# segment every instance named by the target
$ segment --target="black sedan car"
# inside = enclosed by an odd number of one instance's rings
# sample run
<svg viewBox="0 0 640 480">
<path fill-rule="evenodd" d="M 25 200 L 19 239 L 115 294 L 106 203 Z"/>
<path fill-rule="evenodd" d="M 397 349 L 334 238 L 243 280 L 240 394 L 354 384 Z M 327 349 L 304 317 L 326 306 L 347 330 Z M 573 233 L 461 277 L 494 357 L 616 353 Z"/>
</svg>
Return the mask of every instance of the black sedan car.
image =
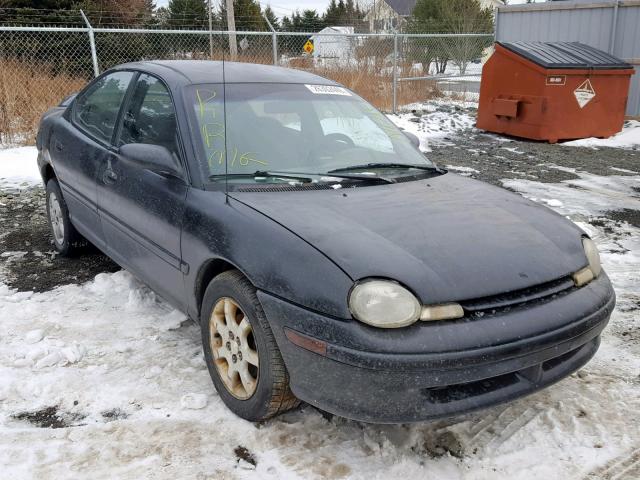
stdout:
<svg viewBox="0 0 640 480">
<path fill-rule="evenodd" d="M 416 146 L 416 138 L 401 131 L 371 105 L 341 85 L 309 73 L 268 66 L 200 61 L 160 61 L 127 64 L 109 70 L 43 117 L 37 141 L 40 168 L 46 187 L 47 208 L 55 245 L 60 254 L 71 254 L 88 240 L 201 325 L 205 359 L 217 391 L 228 407 L 242 418 L 259 421 L 296 406 L 300 400 L 347 418 L 383 423 L 412 422 L 457 414 L 517 398 L 557 381 L 584 365 L 595 353 L 616 299 L 593 242 L 573 223 L 543 207 L 500 188 L 452 174 L 429 162 Z"/>
</svg>

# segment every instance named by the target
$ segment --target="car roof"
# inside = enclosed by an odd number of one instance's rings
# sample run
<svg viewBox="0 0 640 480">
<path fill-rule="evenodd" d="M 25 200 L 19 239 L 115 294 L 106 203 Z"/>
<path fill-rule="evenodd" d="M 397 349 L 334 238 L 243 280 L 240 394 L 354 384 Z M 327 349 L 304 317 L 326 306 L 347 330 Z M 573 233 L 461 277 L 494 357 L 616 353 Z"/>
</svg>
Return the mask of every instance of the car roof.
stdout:
<svg viewBox="0 0 640 480">
<path fill-rule="evenodd" d="M 175 80 L 190 84 L 215 83 L 223 83 L 223 61 L 195 60 L 159 60 L 157 61 L 146 61 L 129 63 L 117 66 L 116 69 L 134 69 L 141 70 L 156 74 L 166 80 Z M 331 85 L 339 85 L 338 83 L 320 76 L 304 71 L 267 65 L 224 61 L 224 83 L 285 83 Z"/>
</svg>

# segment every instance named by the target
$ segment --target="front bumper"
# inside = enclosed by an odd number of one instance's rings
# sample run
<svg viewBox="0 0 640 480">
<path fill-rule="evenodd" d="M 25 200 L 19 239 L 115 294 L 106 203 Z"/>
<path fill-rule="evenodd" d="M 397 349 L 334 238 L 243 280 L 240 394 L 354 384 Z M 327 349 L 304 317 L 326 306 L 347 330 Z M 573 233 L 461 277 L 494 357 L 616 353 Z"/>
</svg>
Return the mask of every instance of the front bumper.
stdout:
<svg viewBox="0 0 640 480">
<path fill-rule="evenodd" d="M 567 376 L 587 363 L 598 349 L 601 332 L 607 323 L 615 304 L 615 294 L 605 273 L 584 287 L 545 301 L 510 309 L 480 318 L 428 323 L 421 322 L 405 329 L 386 330 L 369 327 L 356 321 L 330 318 L 294 305 L 263 292 L 258 294 L 289 371 L 292 391 L 301 399 L 323 410 L 355 420 L 379 423 L 400 423 L 421 421 L 461 414 L 514 399 L 543 388 Z M 295 345 L 285 335 L 286 329 L 326 342 L 326 353 L 321 355 Z"/>
</svg>

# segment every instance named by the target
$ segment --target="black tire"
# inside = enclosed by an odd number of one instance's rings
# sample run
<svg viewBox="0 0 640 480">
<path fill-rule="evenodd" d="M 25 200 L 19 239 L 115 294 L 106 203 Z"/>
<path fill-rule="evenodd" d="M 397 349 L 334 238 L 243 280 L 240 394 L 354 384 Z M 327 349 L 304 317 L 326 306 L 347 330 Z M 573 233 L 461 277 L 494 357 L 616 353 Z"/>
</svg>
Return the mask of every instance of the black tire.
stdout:
<svg viewBox="0 0 640 480">
<path fill-rule="evenodd" d="M 215 387 L 223 401 L 231 411 L 240 417 L 253 422 L 263 421 L 299 405 L 299 401 L 292 393 L 289 386 L 289 375 L 268 322 L 256 294 L 256 288 L 237 270 L 231 270 L 218 275 L 208 286 L 204 295 L 200 321 L 204 355 L 207 366 Z M 258 354 L 259 362 L 256 387 L 252 395 L 244 400 L 235 397 L 224 383 L 216 366 L 210 340 L 210 320 L 217 302 L 225 298 L 232 299 L 240 309 L 251 326 L 254 343 Z"/>
<path fill-rule="evenodd" d="M 86 243 L 84 239 L 77 231 L 70 220 L 68 209 L 59 185 L 56 179 L 50 179 L 46 185 L 46 207 L 47 217 L 55 249 L 63 256 L 72 256 L 78 253 L 79 251 Z M 57 214 L 63 227 L 62 232 L 57 235 L 54 229 L 54 222 L 51 215 L 56 215 L 52 210 L 52 205 L 54 197 L 57 201 L 59 206 L 59 210 Z"/>
</svg>

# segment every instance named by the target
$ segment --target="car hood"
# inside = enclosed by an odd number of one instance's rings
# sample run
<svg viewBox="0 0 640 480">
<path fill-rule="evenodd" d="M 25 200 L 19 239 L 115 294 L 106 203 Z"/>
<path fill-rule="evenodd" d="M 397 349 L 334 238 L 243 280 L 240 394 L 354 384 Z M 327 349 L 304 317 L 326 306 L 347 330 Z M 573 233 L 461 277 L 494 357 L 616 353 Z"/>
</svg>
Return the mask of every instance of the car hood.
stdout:
<svg viewBox="0 0 640 480">
<path fill-rule="evenodd" d="M 530 287 L 566 276 L 585 266 L 587 262 L 581 243 L 582 231 L 571 222 L 548 209 L 498 187 L 453 174 L 447 174 L 425 180 L 388 185 L 328 190 L 277 192 L 231 192 L 234 198 L 259 211 L 291 231 L 322 252 L 355 280 L 371 277 L 382 277 L 396 280 L 407 286 L 426 304 L 473 299 Z M 274 252 L 275 255 L 286 257 L 286 252 Z"/>
</svg>

